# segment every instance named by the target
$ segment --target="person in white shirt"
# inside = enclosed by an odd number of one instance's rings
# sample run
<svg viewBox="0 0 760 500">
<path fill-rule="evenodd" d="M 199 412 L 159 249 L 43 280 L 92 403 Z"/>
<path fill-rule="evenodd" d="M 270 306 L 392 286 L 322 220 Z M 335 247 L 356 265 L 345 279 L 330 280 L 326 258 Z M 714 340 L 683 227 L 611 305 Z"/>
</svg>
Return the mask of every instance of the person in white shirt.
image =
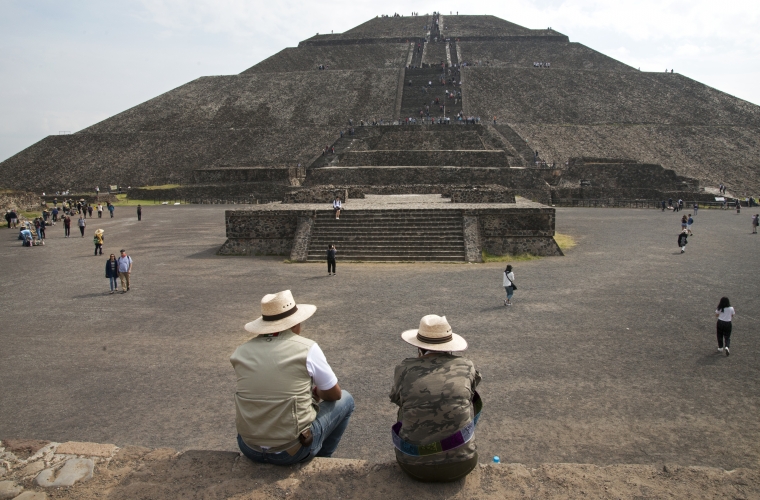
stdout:
<svg viewBox="0 0 760 500">
<path fill-rule="evenodd" d="M 717 329 L 718 352 L 725 352 L 726 356 L 729 356 L 730 338 L 732 330 L 732 319 L 735 314 L 735 309 L 731 306 L 728 297 L 722 297 L 715 312 L 715 316 L 718 317 L 716 331 Z"/>
<path fill-rule="evenodd" d="M 340 212 L 342 208 L 342 204 L 340 198 L 336 196 L 333 202 L 333 208 L 335 215 L 335 219 L 340 219 Z"/>
<path fill-rule="evenodd" d="M 512 306 L 511 299 L 516 288 L 513 282 L 514 280 L 514 275 L 511 265 L 507 265 L 505 270 L 503 273 L 503 285 L 506 291 L 507 298 L 503 301 L 505 306 Z"/>
</svg>

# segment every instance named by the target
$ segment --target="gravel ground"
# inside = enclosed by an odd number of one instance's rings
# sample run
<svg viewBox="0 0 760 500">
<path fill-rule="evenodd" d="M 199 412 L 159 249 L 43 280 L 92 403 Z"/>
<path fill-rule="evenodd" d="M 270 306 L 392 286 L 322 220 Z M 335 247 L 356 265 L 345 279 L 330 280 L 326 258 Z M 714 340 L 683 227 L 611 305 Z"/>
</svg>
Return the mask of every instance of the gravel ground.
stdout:
<svg viewBox="0 0 760 500">
<path fill-rule="evenodd" d="M 192 449 L 234 450 L 234 374 L 227 358 L 248 337 L 242 326 L 259 315 L 259 300 L 263 294 L 290 288 L 299 302 L 315 303 L 320 309 L 304 326 L 303 335 L 320 342 L 342 385 L 354 395 L 358 407 L 336 457 L 389 461 L 393 456 L 388 432 L 396 413 L 387 396 L 395 363 L 416 351 L 399 339 L 402 330 L 415 327 L 425 313 L 446 314 L 454 330 L 471 342 L 467 354 L 483 373 L 484 413 L 477 436 L 482 462 L 497 454 L 502 461 L 528 464 L 570 462 L 604 465 L 622 463 L 757 467 L 760 462 L 760 396 L 757 283 L 760 235 L 750 235 L 750 213 L 701 210 L 685 255 L 676 246 L 680 215 L 652 210 L 592 209 L 558 209 L 557 231 L 574 236 L 579 244 L 565 256 L 515 263 L 517 290 L 512 308 L 502 307 L 501 264 L 338 264 L 338 276 L 328 277 L 322 264 L 284 264 L 281 258 L 219 257 L 214 254 L 224 241 L 223 206 L 145 206 L 141 223 L 123 209 L 116 218 L 91 221 L 85 237 L 63 238 L 62 224 L 49 229 L 46 247 L 21 248 L 14 231 L 0 228 L 0 297 L 4 319 L 0 335 L 0 438 L 22 437 Z M 92 233 L 98 226 L 106 230 L 105 254 L 126 248 L 134 260 L 133 289 L 127 294 L 110 295 L 104 273 L 104 257 L 93 257 Z M 713 311 L 721 295 L 728 295 L 737 310 L 730 358 L 716 353 Z"/>
</svg>

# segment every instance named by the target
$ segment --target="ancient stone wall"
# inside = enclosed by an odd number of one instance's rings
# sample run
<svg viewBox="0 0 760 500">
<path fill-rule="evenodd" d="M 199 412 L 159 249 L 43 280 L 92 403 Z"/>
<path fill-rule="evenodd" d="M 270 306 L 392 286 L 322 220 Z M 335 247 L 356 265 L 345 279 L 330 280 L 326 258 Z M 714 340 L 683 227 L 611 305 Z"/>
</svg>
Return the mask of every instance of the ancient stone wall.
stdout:
<svg viewBox="0 0 760 500">
<path fill-rule="evenodd" d="M 527 39 L 478 42 L 460 42 L 462 59 L 470 62 L 479 61 L 488 67 L 496 68 L 513 67 L 530 68 L 536 71 L 546 70 L 548 68 L 533 68 L 534 62 L 551 62 L 551 69 L 598 70 L 611 71 L 637 71 L 635 69 L 579 43 L 563 42 L 548 42 L 544 37 Z"/>
<path fill-rule="evenodd" d="M 332 203 L 337 196 L 345 203 L 349 198 L 349 190 L 347 189 L 325 187 L 321 188 L 302 189 L 286 194 L 283 198 L 282 203 L 290 204 L 295 203 Z"/>
<path fill-rule="evenodd" d="M 305 167 L 298 168 L 296 167 L 239 167 L 235 168 L 198 169 L 193 171 L 192 180 L 193 184 L 231 183 L 242 182 L 246 183 L 251 182 L 269 182 L 278 183 L 286 185 L 299 185 L 301 180 L 306 177 Z"/>
<path fill-rule="evenodd" d="M 323 65 L 329 67 L 324 71 L 341 70 L 354 70 L 378 68 L 384 69 L 403 68 L 406 64 L 409 48 L 407 43 L 386 43 L 382 44 L 356 45 L 330 45 L 308 46 L 293 48 L 286 48 L 243 72 L 241 74 L 284 72 L 317 70 L 318 66 Z"/>
<path fill-rule="evenodd" d="M 242 210 L 237 211 L 227 210 L 225 216 L 226 232 L 228 239 L 219 250 L 219 255 L 290 255 L 293 247 L 293 243 L 299 223 L 299 217 L 310 217 L 314 212 L 309 210 L 299 211 L 280 210 L 264 211 Z"/>
<path fill-rule="evenodd" d="M 346 151 L 339 156 L 339 165 L 344 166 L 447 166 L 472 167 L 508 167 L 509 161 L 507 154 L 503 151 L 492 150 L 470 151 L 453 151 L 449 150 L 429 151 L 407 151 L 389 150 L 377 151 Z"/>
<path fill-rule="evenodd" d="M 297 188 L 278 183 L 258 182 L 246 183 L 211 185 L 186 185 L 173 188 L 161 189 L 144 189 L 134 188 L 129 191 L 129 197 L 133 199 L 156 200 L 188 200 L 195 203 L 254 203 L 258 200 L 263 201 L 280 200 Z"/>
<path fill-rule="evenodd" d="M 466 189 L 458 188 L 450 189 L 450 195 L 452 203 L 515 203 L 515 196 L 512 191 L 496 186 L 490 186 L 483 188 L 476 188 Z"/>
<path fill-rule="evenodd" d="M 308 173 L 304 186 L 330 185 L 377 185 L 444 184 L 460 185 L 464 184 L 481 185 L 495 184 L 513 188 L 534 189 L 548 185 L 544 182 L 540 171 L 523 169 L 460 167 L 349 167 L 312 169 Z"/>
<path fill-rule="evenodd" d="M 27 211 L 36 209 L 40 207 L 41 197 L 32 193 L 17 191 L 0 191 L 0 209 L 4 214 L 6 210 L 12 209 L 19 210 L 23 210 Z"/>
</svg>

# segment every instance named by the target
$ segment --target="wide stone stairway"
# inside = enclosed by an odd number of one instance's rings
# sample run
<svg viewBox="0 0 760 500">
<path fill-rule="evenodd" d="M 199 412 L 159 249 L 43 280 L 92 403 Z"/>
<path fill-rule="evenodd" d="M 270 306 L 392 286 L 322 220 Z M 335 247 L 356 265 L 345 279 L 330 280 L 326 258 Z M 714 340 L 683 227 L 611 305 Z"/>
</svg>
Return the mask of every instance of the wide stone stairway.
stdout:
<svg viewBox="0 0 760 500">
<path fill-rule="evenodd" d="M 465 261 L 465 254 L 462 215 L 456 212 L 449 214 L 444 210 L 406 209 L 382 210 L 349 210 L 341 213 L 340 219 L 336 220 L 332 212 L 318 212 L 312 228 L 307 261 L 326 261 L 326 252 L 329 245 L 334 244 L 338 251 L 338 260 L 367 261 Z"/>
<path fill-rule="evenodd" d="M 445 74 L 441 68 L 436 68 L 414 69 L 405 69 L 404 86 L 401 105 L 401 118 L 413 117 L 419 119 L 419 111 L 429 104 L 430 117 L 435 119 L 444 116 L 437 105 L 430 105 L 437 98 L 446 106 L 446 115 L 453 120 L 462 108 L 460 97 L 455 104 L 453 99 L 447 99 L 446 90 L 455 92 L 462 90 L 449 84 L 441 85 L 441 78 Z M 428 124 L 431 118 L 425 117 Z M 428 85 L 432 82 L 432 86 Z"/>
</svg>

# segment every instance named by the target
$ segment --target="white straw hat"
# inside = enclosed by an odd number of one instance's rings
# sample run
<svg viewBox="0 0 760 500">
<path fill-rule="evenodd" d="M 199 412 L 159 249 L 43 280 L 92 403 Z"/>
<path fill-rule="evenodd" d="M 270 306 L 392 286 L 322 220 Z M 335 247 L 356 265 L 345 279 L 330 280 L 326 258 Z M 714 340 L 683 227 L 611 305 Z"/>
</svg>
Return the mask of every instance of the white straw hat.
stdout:
<svg viewBox="0 0 760 500">
<path fill-rule="evenodd" d="M 305 304 L 296 304 L 294 299 L 290 290 L 286 290 L 275 294 L 268 294 L 263 297 L 261 301 L 261 310 L 262 316 L 244 326 L 246 330 L 257 335 L 275 333 L 287 330 L 311 317 L 317 309 L 315 305 Z"/>
<path fill-rule="evenodd" d="M 460 335 L 453 333 L 451 328 L 445 316 L 427 315 L 422 318 L 418 329 L 404 331 L 401 336 L 403 340 L 410 344 L 423 349 L 434 351 L 462 351 L 467 349 L 467 343 Z"/>
</svg>

